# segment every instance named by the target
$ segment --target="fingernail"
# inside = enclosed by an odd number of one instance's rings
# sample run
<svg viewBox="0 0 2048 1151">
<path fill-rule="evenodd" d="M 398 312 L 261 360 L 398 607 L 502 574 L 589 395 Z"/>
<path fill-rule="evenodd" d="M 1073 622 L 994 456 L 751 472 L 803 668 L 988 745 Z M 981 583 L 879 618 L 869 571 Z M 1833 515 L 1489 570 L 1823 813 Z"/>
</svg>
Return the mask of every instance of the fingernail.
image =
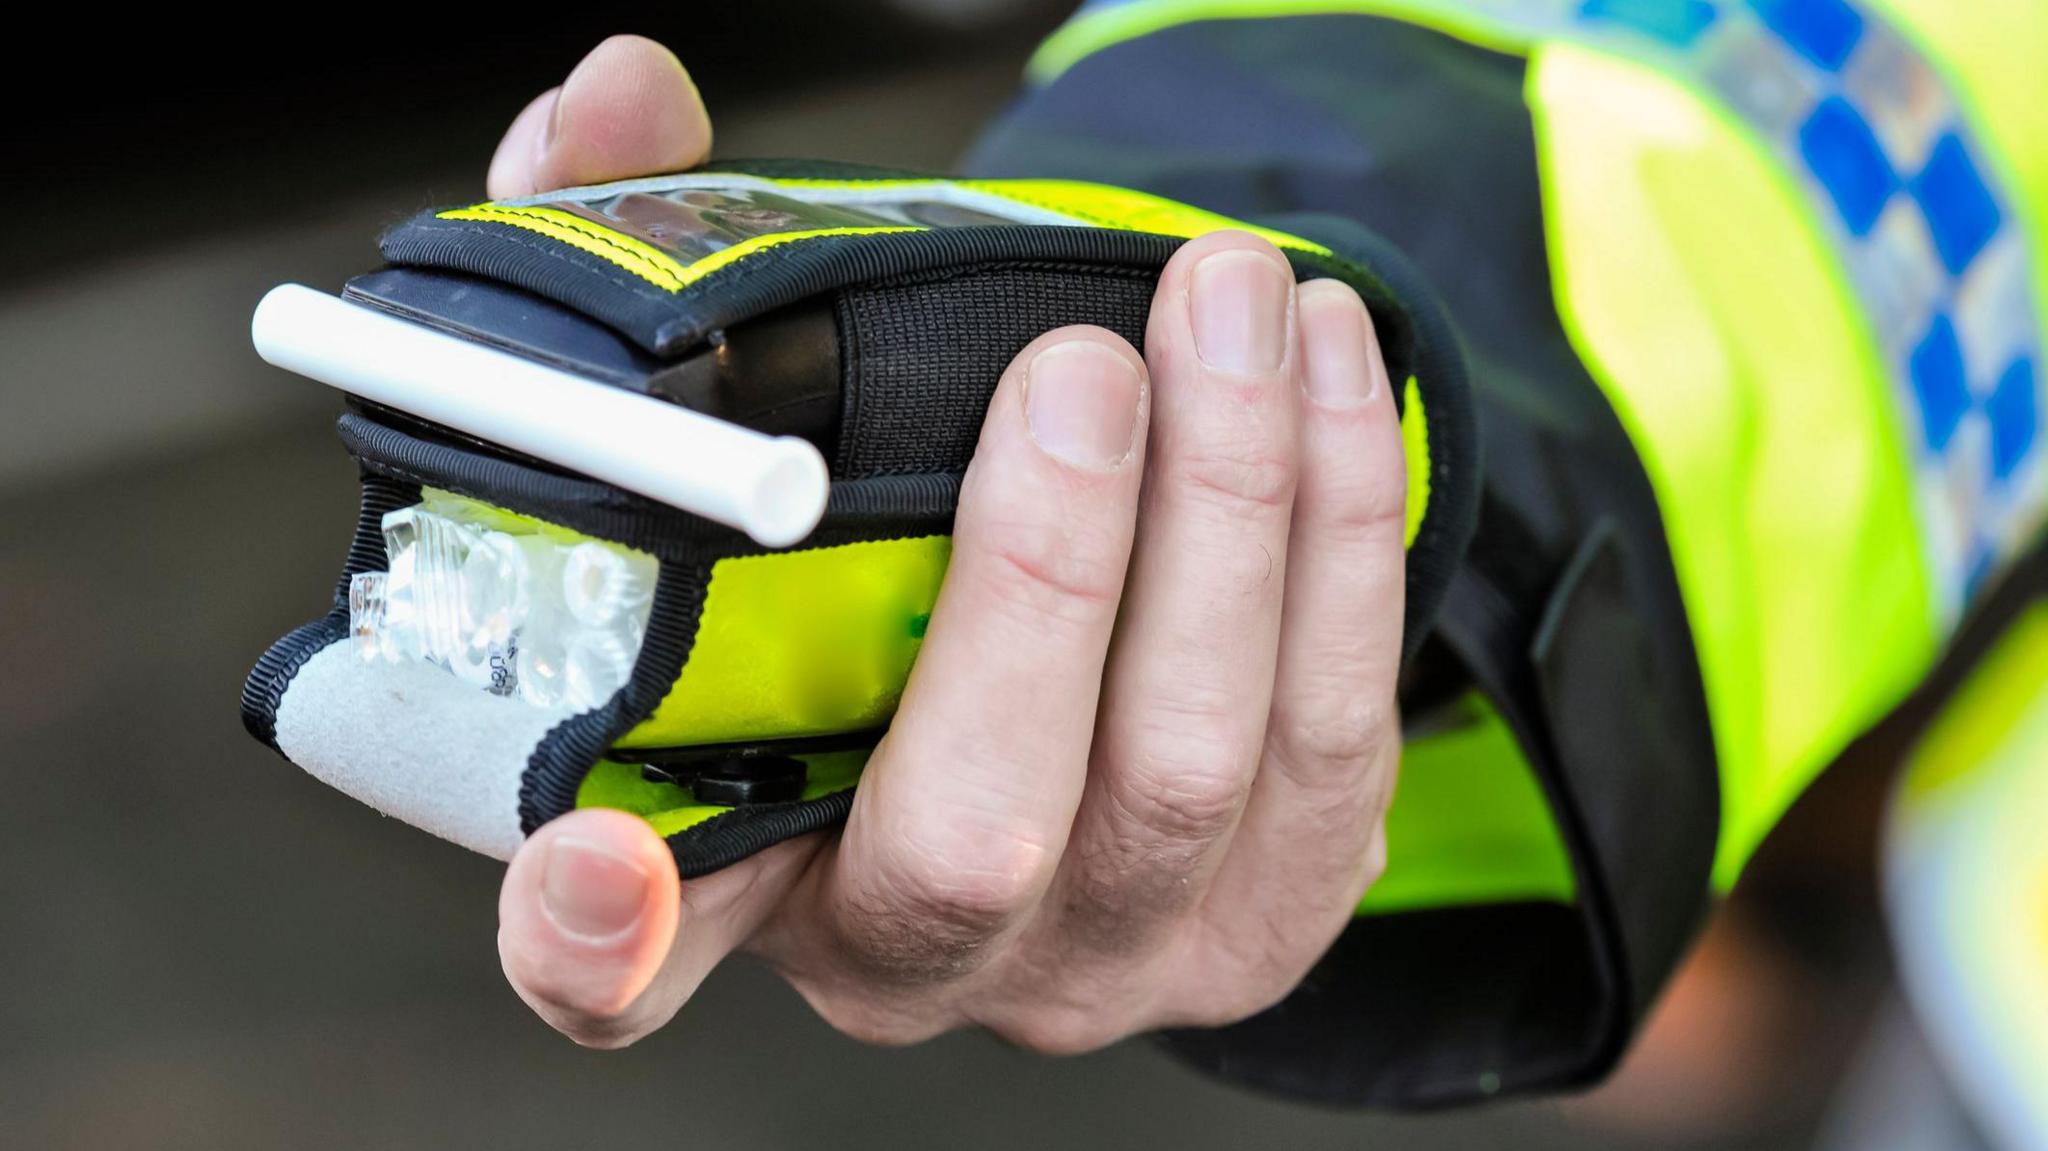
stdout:
<svg viewBox="0 0 2048 1151">
<path fill-rule="evenodd" d="M 642 914 L 651 877 L 638 862 L 589 841 L 563 836 L 550 843 L 544 863 L 540 894 L 543 911 L 564 933 L 593 940 L 618 936 L 637 924 Z"/>
<path fill-rule="evenodd" d="M 1024 386 L 1024 405 L 1030 433 L 1044 451 L 1072 466 L 1107 471 L 1128 459 L 1132 452 L 1142 386 L 1138 372 L 1129 360 L 1108 348 L 1086 339 L 1056 344 L 1039 351 L 1027 365 Z"/>
<path fill-rule="evenodd" d="M 1278 369 L 1284 359 L 1291 276 L 1266 254 L 1238 249 L 1218 252 L 1201 259 L 1191 274 L 1189 305 L 1195 345 L 1201 361 L 1211 368 L 1240 372 L 1268 372 Z"/>
<path fill-rule="evenodd" d="M 1311 400 L 1320 406 L 1335 409 L 1355 408 L 1369 402 L 1377 393 L 1386 369 L 1375 354 L 1364 310 L 1352 293 L 1340 284 L 1325 282 L 1303 286 L 1299 295 L 1304 327 L 1305 388 Z"/>
</svg>

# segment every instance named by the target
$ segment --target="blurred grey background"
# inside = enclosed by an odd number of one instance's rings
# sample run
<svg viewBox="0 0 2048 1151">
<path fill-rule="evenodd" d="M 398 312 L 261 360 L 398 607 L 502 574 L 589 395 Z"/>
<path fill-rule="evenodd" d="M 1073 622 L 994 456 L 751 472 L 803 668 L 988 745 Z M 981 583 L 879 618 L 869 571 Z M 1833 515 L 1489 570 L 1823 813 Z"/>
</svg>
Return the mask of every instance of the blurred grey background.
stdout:
<svg viewBox="0 0 2048 1151">
<path fill-rule="evenodd" d="M 1425 1117 L 1362 1116 L 1279 1104 L 1201 1080 L 1140 1041 L 1088 1058 L 1048 1062 L 966 1034 L 905 1051 L 867 1050 L 835 1035 L 766 972 L 739 961 L 717 974 L 671 1028 L 627 1053 L 587 1053 L 554 1036 L 522 1007 L 499 976 L 493 943 L 498 866 L 384 819 L 305 778 L 242 733 L 235 704 L 241 676 L 269 640 L 323 610 L 353 517 L 353 471 L 330 434 L 334 395 L 261 365 L 247 347 L 247 316 L 263 289 L 288 279 L 330 288 L 373 263 L 380 228 L 428 205 L 476 197 L 498 130 L 608 32 L 635 30 L 669 42 L 697 76 L 717 121 L 720 155 L 798 155 L 944 168 L 1014 89 L 1026 52 L 1063 12 L 1058 0 L 815 2 L 339 15 L 315 33 L 248 40 L 253 28 L 207 30 L 176 14 L 65 28 L 37 44 L 55 69 L 14 74 L 0 230 L 0 1041 L 0 1148 L 892 1147 L 1799 1147 L 1862 1144 L 1853 1125 L 1906 1097 L 1866 1086 L 1916 1049 L 1910 1023 L 1886 1008 L 1888 975 L 1867 872 L 1881 770 L 1841 773 L 1787 829 L 1710 932 L 1621 1078 L 1592 1096 Z"/>
</svg>

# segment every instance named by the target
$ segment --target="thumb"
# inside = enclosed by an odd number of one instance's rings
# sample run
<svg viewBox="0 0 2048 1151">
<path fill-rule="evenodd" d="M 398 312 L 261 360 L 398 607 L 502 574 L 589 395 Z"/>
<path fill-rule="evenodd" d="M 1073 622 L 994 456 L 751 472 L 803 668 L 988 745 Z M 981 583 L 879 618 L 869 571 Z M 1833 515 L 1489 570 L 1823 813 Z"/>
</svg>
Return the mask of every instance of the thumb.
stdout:
<svg viewBox="0 0 2048 1151">
<path fill-rule="evenodd" d="M 487 193 L 495 199 L 519 196 L 565 187 L 682 170 L 700 164 L 709 153 L 713 129 L 700 95 L 678 59 L 662 45 L 641 37 L 621 34 L 605 40 L 583 58 L 562 85 L 535 98 L 514 121 L 494 154 L 487 178 Z"/>
<path fill-rule="evenodd" d="M 624 812 L 588 808 L 567 814 L 534 833 L 514 857 L 501 889 L 499 951 L 506 976 L 522 999 L 553 1027 L 584 1046 L 612 1048 L 627 1046 L 670 1020 L 716 964 L 752 931 L 793 879 L 800 858 L 779 848 L 682 888 L 669 847 L 643 819 Z M 785 845 L 815 850 L 815 843 Z"/>
</svg>

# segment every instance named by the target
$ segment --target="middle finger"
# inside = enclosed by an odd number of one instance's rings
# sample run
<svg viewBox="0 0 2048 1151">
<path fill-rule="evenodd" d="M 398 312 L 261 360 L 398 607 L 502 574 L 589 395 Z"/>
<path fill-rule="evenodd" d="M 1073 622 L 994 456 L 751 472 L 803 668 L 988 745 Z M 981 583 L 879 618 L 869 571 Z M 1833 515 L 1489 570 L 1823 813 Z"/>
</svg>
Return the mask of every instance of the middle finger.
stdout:
<svg viewBox="0 0 2048 1151">
<path fill-rule="evenodd" d="M 1163 273 L 1148 327 L 1146 353 L 1154 381 L 1153 434 L 1131 573 L 1104 684 L 1103 713 L 1087 785 L 1041 939 L 1058 940 L 1062 964 L 1071 965 L 1093 951 L 1118 960 L 1161 950 L 1173 927 L 1198 901 L 1241 814 L 1260 756 L 1275 667 L 1290 519 L 1296 483 L 1299 424 L 1294 276 L 1285 258 L 1270 244 L 1243 232 L 1207 235 L 1184 246 Z"/>
</svg>

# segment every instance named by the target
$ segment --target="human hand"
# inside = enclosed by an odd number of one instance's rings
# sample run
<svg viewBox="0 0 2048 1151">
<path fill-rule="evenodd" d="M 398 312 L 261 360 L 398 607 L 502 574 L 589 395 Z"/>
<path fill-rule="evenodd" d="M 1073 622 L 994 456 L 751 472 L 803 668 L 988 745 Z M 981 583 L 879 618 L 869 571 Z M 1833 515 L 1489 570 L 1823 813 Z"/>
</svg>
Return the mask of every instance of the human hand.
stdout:
<svg viewBox="0 0 2048 1151">
<path fill-rule="evenodd" d="M 975 1024 L 1039 1051 L 1076 1053 L 1154 1028 L 1232 1023 L 1284 997 L 1336 937 L 1385 861 L 1383 821 L 1400 754 L 1395 692 L 1403 620 L 1405 473 L 1392 390 L 1368 314 L 1350 288 L 1330 280 L 1300 284 L 1271 244 L 1228 231 L 1187 242 L 1163 271 L 1141 355 L 1106 330 L 1075 326 L 1045 334 L 1018 354 L 996 390 L 960 496 L 950 570 L 894 724 L 870 760 L 843 831 L 790 841 L 716 874 L 681 884 L 666 845 L 638 816 L 591 808 L 541 827 L 514 857 L 501 891 L 499 951 L 512 986 L 550 1024 L 586 1046 L 621 1047 L 665 1024 L 724 956 L 745 949 L 773 964 L 833 1025 L 861 1039 L 896 1044 Z M 517 117 L 489 168 L 493 197 L 688 168 L 707 156 L 711 124 L 681 64 L 652 41 L 616 36 Z"/>
</svg>

